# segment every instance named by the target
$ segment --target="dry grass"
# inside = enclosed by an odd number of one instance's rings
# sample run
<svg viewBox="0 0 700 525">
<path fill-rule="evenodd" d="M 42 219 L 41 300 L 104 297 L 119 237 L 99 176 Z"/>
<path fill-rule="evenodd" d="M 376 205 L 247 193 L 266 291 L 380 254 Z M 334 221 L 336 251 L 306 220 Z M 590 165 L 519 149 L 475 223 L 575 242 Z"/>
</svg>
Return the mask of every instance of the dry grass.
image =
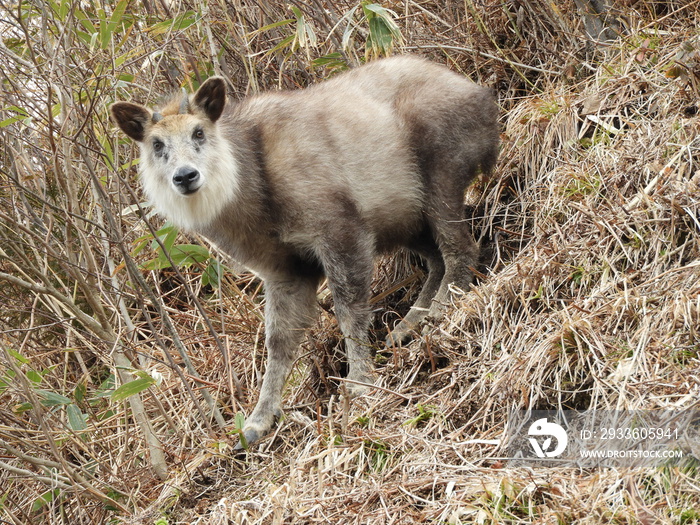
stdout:
<svg viewBox="0 0 700 525">
<path fill-rule="evenodd" d="M 281 5 L 232 3 L 228 11 L 216 4 L 177 31 L 155 24 L 190 10 L 202 13 L 204 2 L 143 16 L 127 14 L 105 37 L 99 30 L 99 8 L 75 2 L 73 15 L 34 8 L 33 17 L 19 17 L 15 5 L 2 25 L 2 61 L 20 70 L 3 68 L 0 180 L 0 398 L 7 409 L 0 412 L 0 520 L 10 523 L 204 523 L 213 524 L 342 523 L 700 523 L 697 461 L 635 470 L 524 469 L 495 459 L 509 414 L 518 409 L 689 409 L 697 405 L 700 374 L 700 123 L 699 118 L 700 40 L 697 2 L 623 2 L 625 35 L 601 47 L 588 42 L 572 3 L 430 2 L 392 2 L 405 41 L 396 52 L 422 52 L 496 88 L 503 110 L 503 152 L 494 178 L 477 186 L 472 194 L 473 226 L 490 259 L 477 286 L 456 298 L 451 314 L 404 349 L 377 347 L 378 389 L 348 406 L 338 394 L 342 365 L 333 357 L 339 335 L 326 294 L 319 295 L 324 312 L 305 346 L 286 390 L 287 413 L 275 433 L 246 455 L 232 454 L 234 414 L 251 410 L 264 360 L 260 284 L 250 276 L 227 273 L 217 290 L 202 284 L 200 267 L 139 269 L 157 255 L 149 244 L 137 254 L 138 238 L 149 235 L 150 225 L 126 208 L 137 202 L 130 148 L 106 122 L 106 104 L 130 94 L 141 102 L 220 70 L 234 81 L 238 95 L 276 86 L 296 87 L 332 73 L 334 65 L 319 65 L 316 58 L 340 51 L 351 65 L 363 57 L 368 28 L 362 21 L 343 49 L 344 15 L 356 4 L 315 1 L 297 4 L 317 35 L 317 45 L 269 53 L 299 22 L 254 34 L 261 27 L 295 15 Z M 419 284 L 420 270 L 413 258 L 401 257 L 398 265 L 383 260 L 376 273 L 377 342 Z M 163 381 L 122 401 L 110 397 L 115 387 L 138 376 L 139 370 L 160 373 Z M 93 16 L 98 45 L 78 35 L 77 9 Z M 162 449 L 167 472 L 159 471 L 154 453 Z"/>
</svg>

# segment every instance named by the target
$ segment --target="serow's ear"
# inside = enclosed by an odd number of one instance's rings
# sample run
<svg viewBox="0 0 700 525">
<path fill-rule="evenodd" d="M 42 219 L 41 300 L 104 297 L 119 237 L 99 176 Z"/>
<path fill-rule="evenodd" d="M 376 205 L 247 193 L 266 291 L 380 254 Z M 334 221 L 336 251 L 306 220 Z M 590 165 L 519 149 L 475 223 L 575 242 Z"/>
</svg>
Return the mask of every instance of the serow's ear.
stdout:
<svg viewBox="0 0 700 525">
<path fill-rule="evenodd" d="M 194 96 L 194 102 L 195 106 L 202 110 L 211 121 L 214 122 L 219 119 L 224 109 L 226 102 L 226 83 L 222 77 L 212 77 L 203 83 Z"/>
<path fill-rule="evenodd" d="M 111 116 L 113 120 L 127 136 L 138 142 L 144 141 L 146 127 L 150 123 L 151 116 L 150 110 L 140 105 L 127 102 L 117 102 L 110 107 Z"/>
</svg>

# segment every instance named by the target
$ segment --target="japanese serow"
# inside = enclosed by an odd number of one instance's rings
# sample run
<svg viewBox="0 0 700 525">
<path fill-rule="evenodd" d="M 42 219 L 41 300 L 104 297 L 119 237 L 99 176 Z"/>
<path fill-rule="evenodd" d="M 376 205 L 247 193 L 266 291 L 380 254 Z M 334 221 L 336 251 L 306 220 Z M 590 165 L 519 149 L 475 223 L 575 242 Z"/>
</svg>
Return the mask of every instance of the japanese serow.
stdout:
<svg viewBox="0 0 700 525">
<path fill-rule="evenodd" d="M 257 405 L 245 423 L 244 434 L 249 444 L 266 434 L 281 414 L 283 387 L 301 340 L 316 316 L 317 288 L 325 276 L 344 341 L 348 367 L 347 391 L 351 397 L 364 393 L 375 381 L 368 338 L 370 315 L 369 298 L 374 256 L 404 246 L 423 257 L 429 273 L 414 306 L 389 335 L 388 342 L 405 342 L 426 317 L 439 317 L 450 298 L 450 285 L 468 290 L 479 252 L 463 216 L 465 190 L 478 173 L 490 173 L 498 156 L 497 106 L 490 92 L 443 66 L 415 57 L 404 56 L 378 60 L 303 90 L 261 94 L 236 103 L 227 100 L 225 80 L 211 77 L 192 95 L 175 98 L 158 112 L 133 103 L 117 102 L 111 108 L 112 117 L 125 134 L 140 144 L 140 176 L 145 191 L 158 212 L 183 229 L 201 234 L 265 281 L 265 336 L 268 360 Z"/>
</svg>

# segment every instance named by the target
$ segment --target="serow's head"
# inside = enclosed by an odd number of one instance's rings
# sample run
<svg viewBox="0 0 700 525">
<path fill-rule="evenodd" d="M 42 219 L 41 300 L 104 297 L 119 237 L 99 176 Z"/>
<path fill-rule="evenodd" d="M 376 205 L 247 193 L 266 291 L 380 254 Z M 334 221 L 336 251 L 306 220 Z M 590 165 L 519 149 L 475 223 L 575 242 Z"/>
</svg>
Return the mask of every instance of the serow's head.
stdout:
<svg viewBox="0 0 700 525">
<path fill-rule="evenodd" d="M 117 102 L 110 107 L 112 119 L 124 133 L 139 144 L 141 152 L 140 167 L 142 183 L 146 192 L 158 211 L 187 228 L 203 222 L 213 207 L 217 208 L 230 193 L 233 186 L 230 175 L 236 166 L 231 156 L 231 146 L 222 135 L 217 125 L 226 105 L 226 83 L 221 77 L 212 77 L 202 84 L 194 95 L 178 94 L 158 111 L 153 111 L 141 105 L 128 102 Z M 177 222 L 177 215 L 187 215 Z"/>
</svg>

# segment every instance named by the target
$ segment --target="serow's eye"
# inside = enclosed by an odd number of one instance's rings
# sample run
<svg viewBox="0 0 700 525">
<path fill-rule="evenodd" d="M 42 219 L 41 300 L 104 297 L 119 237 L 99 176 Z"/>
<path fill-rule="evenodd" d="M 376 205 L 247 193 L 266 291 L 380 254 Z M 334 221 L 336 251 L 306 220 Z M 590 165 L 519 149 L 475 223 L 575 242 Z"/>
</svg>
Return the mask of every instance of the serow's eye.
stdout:
<svg viewBox="0 0 700 525">
<path fill-rule="evenodd" d="M 162 152 L 164 148 L 164 144 L 162 141 L 155 139 L 153 142 L 153 149 L 156 154 L 158 154 Z"/>
<path fill-rule="evenodd" d="M 205 135 L 203 129 L 199 128 L 196 128 L 193 133 L 193 138 L 198 141 L 202 141 L 204 139 Z"/>
</svg>

